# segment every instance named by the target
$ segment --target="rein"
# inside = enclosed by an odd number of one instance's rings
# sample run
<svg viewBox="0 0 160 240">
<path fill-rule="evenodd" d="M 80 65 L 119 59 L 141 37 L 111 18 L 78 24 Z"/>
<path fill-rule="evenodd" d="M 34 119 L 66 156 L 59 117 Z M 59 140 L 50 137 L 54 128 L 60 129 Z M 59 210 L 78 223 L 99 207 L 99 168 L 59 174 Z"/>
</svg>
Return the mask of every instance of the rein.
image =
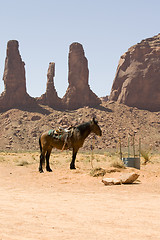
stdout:
<svg viewBox="0 0 160 240">
<path fill-rule="evenodd" d="M 65 139 L 64 144 L 62 148 L 61 151 L 64 151 L 67 141 Z"/>
</svg>

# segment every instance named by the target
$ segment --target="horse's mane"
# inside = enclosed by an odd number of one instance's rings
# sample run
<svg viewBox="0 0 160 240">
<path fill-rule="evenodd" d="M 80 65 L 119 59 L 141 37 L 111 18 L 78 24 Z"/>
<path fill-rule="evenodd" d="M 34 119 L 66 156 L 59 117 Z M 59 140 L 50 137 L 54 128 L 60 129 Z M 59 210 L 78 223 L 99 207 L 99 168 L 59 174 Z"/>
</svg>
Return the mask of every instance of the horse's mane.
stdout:
<svg viewBox="0 0 160 240">
<path fill-rule="evenodd" d="M 87 127 L 90 128 L 90 125 L 91 121 L 87 122 L 81 124 L 75 127 L 81 132 L 84 132 L 82 131 L 86 130 Z"/>
</svg>

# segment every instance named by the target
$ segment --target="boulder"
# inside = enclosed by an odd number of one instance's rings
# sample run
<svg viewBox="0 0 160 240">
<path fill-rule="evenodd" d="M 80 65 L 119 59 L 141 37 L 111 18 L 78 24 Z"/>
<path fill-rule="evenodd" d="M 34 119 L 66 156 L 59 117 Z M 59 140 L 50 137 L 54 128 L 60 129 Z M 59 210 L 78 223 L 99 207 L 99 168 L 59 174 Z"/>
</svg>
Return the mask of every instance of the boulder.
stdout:
<svg viewBox="0 0 160 240">
<path fill-rule="evenodd" d="M 102 182 L 106 185 L 114 185 L 127 184 L 131 184 L 135 181 L 136 181 L 139 176 L 139 174 L 134 172 L 130 173 L 126 173 L 120 174 L 122 175 L 118 178 L 106 178 L 102 179 Z"/>
<path fill-rule="evenodd" d="M 117 69 L 117 70 L 110 94 L 109 100 L 117 101 L 118 103 L 122 103 L 129 106 L 152 111 L 160 111 L 160 33 L 158 35 L 144 40 L 128 49 L 128 51 L 121 56 Z"/>
<path fill-rule="evenodd" d="M 49 66 L 47 74 L 47 83 L 45 95 L 44 93 L 41 97 L 37 98 L 37 102 L 41 104 L 47 105 L 53 108 L 61 108 L 62 106 L 61 100 L 58 96 L 54 85 L 55 69 L 55 63 L 50 61 Z"/>
<path fill-rule="evenodd" d="M 102 181 L 104 184 L 105 185 L 118 185 L 122 184 L 122 183 L 121 179 L 111 178 L 106 178 L 102 179 Z"/>
<path fill-rule="evenodd" d="M 123 184 L 131 184 L 136 180 L 138 180 L 136 179 L 140 176 L 139 175 L 138 173 L 131 172 L 133 173 L 124 173 L 126 174 L 123 173 L 120 177 L 121 180 Z"/>
<path fill-rule="evenodd" d="M 62 99 L 63 103 L 67 109 L 74 109 L 82 107 L 87 106 L 93 107 L 98 105 L 102 102 L 101 101 L 96 95 L 96 94 L 92 92 L 88 83 L 89 73 L 88 66 L 88 62 L 85 56 L 84 49 L 83 51 L 83 46 L 79 43 L 73 43 L 70 45 L 69 56 L 69 70 L 68 81 L 69 85 L 67 89 L 66 93 Z"/>
<path fill-rule="evenodd" d="M 3 78 L 4 82 L 4 93 L 3 91 L 0 97 L 0 110 L 5 109 L 9 109 L 9 108 L 29 106 L 32 105 L 32 106 L 36 103 L 34 98 L 30 97 L 26 91 L 26 87 L 25 68 L 25 64 L 22 60 L 19 51 L 19 46 L 18 41 L 14 40 L 12 40 L 8 42 L 7 47 L 7 52 L 5 62 L 5 66 Z"/>
</svg>

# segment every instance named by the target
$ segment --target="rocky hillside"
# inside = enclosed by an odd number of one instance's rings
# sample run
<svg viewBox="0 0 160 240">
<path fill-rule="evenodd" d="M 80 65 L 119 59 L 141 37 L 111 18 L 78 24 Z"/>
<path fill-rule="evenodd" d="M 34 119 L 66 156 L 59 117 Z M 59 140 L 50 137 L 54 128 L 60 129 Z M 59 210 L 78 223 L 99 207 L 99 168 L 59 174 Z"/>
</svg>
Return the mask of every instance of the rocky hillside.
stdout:
<svg viewBox="0 0 160 240">
<path fill-rule="evenodd" d="M 51 108 L 42 106 L 38 109 L 23 110 L 13 109 L 7 111 L 0 114 L 0 151 L 35 151 L 39 150 L 38 140 L 41 133 L 47 130 L 53 129 L 62 126 L 66 127 L 72 125 L 76 125 L 89 120 L 94 116 L 97 118 L 102 129 L 103 135 L 102 137 L 97 137 L 94 144 L 96 149 L 101 149 L 107 151 L 111 150 L 118 151 L 119 139 L 120 138 L 122 143 L 122 147 L 127 146 L 128 138 L 128 134 L 132 134 L 135 133 L 136 144 L 138 144 L 138 139 L 142 138 L 142 147 L 148 150 L 156 151 L 160 151 L 160 112 L 150 112 L 146 110 L 140 110 L 136 108 L 130 107 L 112 101 L 108 102 L 104 102 L 97 108 L 86 107 L 70 111 L 56 111 Z M 91 137 L 88 137 L 84 145 L 83 150 L 89 150 L 91 143 Z"/>
</svg>

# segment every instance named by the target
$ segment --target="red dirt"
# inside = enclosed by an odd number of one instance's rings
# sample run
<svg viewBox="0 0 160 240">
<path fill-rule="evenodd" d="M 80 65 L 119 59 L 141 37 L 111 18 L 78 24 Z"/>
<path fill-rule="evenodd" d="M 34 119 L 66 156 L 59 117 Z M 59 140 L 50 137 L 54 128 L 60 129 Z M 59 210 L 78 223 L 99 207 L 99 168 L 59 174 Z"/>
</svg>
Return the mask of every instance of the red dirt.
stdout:
<svg viewBox="0 0 160 240">
<path fill-rule="evenodd" d="M 69 240 L 96 239 L 118 240 L 116 239 L 131 240 L 156 240 L 160 239 L 160 215 L 160 167 L 159 163 L 149 164 L 145 166 L 139 171 L 140 175 L 139 180 L 135 184 L 114 186 L 106 186 L 101 182 L 102 177 L 95 178 L 90 176 L 88 171 L 89 167 L 85 169 L 81 162 L 77 160 L 77 170 L 69 170 L 69 162 L 61 166 L 52 164 L 53 172 L 51 173 L 45 172 L 41 175 L 38 171 L 38 162 L 23 166 L 17 166 L 14 162 L 21 157 L 14 155 L 15 160 L 13 161 L 13 156 L 6 154 L 7 161 L 0 162 L 0 187 L 1 191 L 0 204 L 1 208 L 0 215 L 0 239 L 7 240 L 38 240 L 65 239 Z M 105 175 L 108 177 L 121 174 L 118 172 Z M 64 156 L 58 155 L 57 159 L 61 160 Z M 128 169 L 120 171 L 133 171 L 133 169 Z M 30 155 L 25 154 L 26 160 Z"/>
</svg>

